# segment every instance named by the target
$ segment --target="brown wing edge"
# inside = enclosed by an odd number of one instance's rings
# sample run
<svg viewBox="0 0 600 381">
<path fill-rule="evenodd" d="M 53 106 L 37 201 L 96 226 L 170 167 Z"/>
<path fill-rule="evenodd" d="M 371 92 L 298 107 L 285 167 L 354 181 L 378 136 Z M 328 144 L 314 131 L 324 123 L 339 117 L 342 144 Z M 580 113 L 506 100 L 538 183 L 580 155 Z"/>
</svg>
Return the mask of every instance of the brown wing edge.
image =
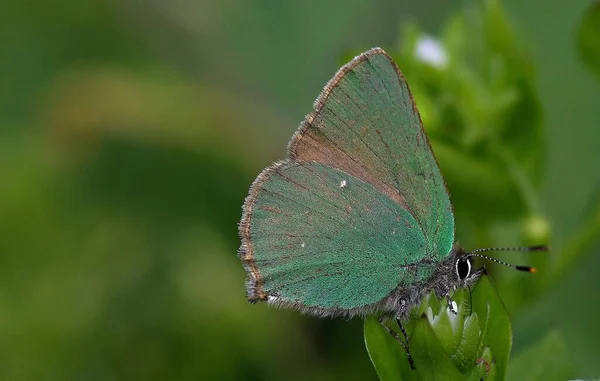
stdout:
<svg viewBox="0 0 600 381">
<path fill-rule="evenodd" d="M 296 161 L 298 156 L 296 152 L 297 145 L 304 135 L 306 131 L 312 124 L 315 118 L 321 110 L 330 94 L 344 76 L 364 61 L 375 55 L 382 55 L 386 57 L 392 65 L 398 75 L 399 84 L 406 84 L 414 112 L 418 117 L 422 135 L 423 135 L 431 153 L 435 161 L 437 167 L 441 175 L 440 167 L 428 137 L 425 132 L 422 120 L 415 101 L 407 81 L 397 64 L 391 56 L 380 47 L 374 47 L 367 51 L 360 54 L 339 69 L 331 80 L 325 86 L 313 104 L 314 111 L 306 116 L 288 144 L 288 156 L 292 161 Z M 400 203 L 413 215 L 417 221 L 419 221 L 405 201 Z M 445 191 L 450 199 L 447 184 L 442 174 L 441 176 Z M 452 202 L 450 202 L 450 212 L 454 215 Z M 455 237 L 456 229 L 455 225 L 453 234 Z"/>
<path fill-rule="evenodd" d="M 343 77 L 361 63 L 374 55 L 380 54 L 386 56 L 393 64 L 399 74 L 404 81 L 404 78 L 391 57 L 382 49 L 378 47 L 375 47 L 355 57 L 349 62 L 340 68 L 324 87 L 314 103 L 313 106 L 314 111 L 306 116 L 304 120 L 293 136 L 288 145 L 288 155 L 293 161 L 296 157 L 296 147 L 299 141 L 302 139 L 305 132 L 313 122 L 316 116 L 320 112 L 331 92 L 338 84 Z"/>
<path fill-rule="evenodd" d="M 277 162 L 266 168 L 259 174 L 252 184 L 248 194 L 242 207 L 242 216 L 238 228 L 239 235 L 242 242 L 238 254 L 248 275 L 246 283 L 246 290 L 248 301 L 254 303 L 260 300 L 266 301 L 269 295 L 264 291 L 263 286 L 264 282 L 254 258 L 254 251 L 251 238 L 251 233 L 250 229 L 252 220 L 253 207 L 264 182 L 269 179 L 270 174 L 289 164 L 289 160 L 283 160 Z"/>
</svg>

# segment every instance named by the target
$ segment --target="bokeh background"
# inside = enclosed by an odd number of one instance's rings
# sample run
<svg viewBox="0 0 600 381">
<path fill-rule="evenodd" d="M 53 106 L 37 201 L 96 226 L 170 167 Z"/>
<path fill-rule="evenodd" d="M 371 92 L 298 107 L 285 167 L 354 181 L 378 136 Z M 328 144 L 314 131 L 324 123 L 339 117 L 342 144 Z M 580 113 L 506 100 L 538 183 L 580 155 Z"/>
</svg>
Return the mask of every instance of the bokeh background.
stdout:
<svg viewBox="0 0 600 381">
<path fill-rule="evenodd" d="M 53 2 L 5 0 L 0 7 L 0 380 L 368 380 L 376 377 L 364 348 L 361 321 L 320 320 L 245 302 L 243 269 L 237 257 L 237 225 L 248 186 L 263 167 L 285 156 L 285 146 L 324 84 L 349 56 L 377 45 L 397 54 L 402 69 L 409 24 L 432 36 L 440 35 L 451 19 L 468 7 L 468 2 L 379 0 L 373 1 L 160 1 L 58 0 Z M 459 217 L 458 234 L 465 247 L 494 244 L 517 245 L 538 239 L 549 240 L 555 250 L 545 260 L 515 253 L 501 257 L 517 263 L 554 261 L 553 276 L 520 282 L 508 269 L 492 269 L 513 319 L 515 354 L 555 330 L 563 336 L 574 375 L 582 378 L 600 376 L 600 307 L 598 186 L 600 182 L 600 80 L 583 62 L 577 48 L 577 32 L 591 1 L 506 0 L 503 7 L 531 71 L 527 71 L 540 109 L 538 139 L 518 150 L 539 153 L 534 182 L 535 211 L 519 206 L 505 217 L 493 203 L 470 208 L 459 185 L 454 187 L 442 161 Z M 470 209 L 486 216 L 487 234 L 467 234 L 475 225 Z M 443 130 L 445 118 L 438 119 L 437 131 Z M 427 99 L 427 88 L 414 96 Z M 469 189 L 477 190 L 487 185 L 474 183 Z M 487 175 L 507 177 L 503 170 Z M 414 69 L 415 82 L 424 73 Z M 466 157 L 476 157 L 477 147 Z"/>
</svg>

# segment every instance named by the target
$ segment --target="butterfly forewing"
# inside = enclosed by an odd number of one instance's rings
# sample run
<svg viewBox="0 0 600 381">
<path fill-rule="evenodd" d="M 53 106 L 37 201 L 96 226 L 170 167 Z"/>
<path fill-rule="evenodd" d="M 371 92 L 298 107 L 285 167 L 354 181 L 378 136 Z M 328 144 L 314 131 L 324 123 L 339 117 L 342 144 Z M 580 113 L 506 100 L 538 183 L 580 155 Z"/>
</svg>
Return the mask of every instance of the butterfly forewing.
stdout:
<svg viewBox="0 0 600 381">
<path fill-rule="evenodd" d="M 330 82 L 315 103 L 315 112 L 309 115 L 290 143 L 289 154 L 294 161 L 318 161 L 353 175 L 375 186 L 391 199 L 407 208 L 419 223 L 426 237 L 429 251 L 441 259 L 449 253 L 454 243 L 454 223 L 451 203 L 442 177 L 422 126 L 421 120 L 406 81 L 391 58 L 381 49 L 375 48 L 359 56 L 342 68 Z"/>
</svg>

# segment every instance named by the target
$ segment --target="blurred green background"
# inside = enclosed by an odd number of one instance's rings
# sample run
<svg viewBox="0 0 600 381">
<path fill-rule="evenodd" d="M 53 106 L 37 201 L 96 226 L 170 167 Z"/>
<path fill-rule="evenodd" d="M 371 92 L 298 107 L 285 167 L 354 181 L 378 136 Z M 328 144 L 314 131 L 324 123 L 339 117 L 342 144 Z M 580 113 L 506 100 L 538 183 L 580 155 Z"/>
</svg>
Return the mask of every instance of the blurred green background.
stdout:
<svg viewBox="0 0 600 381">
<path fill-rule="evenodd" d="M 0 380 L 327 380 L 331 379 L 364 380 L 376 377 L 364 348 L 361 321 L 321 320 L 245 302 L 244 272 L 237 256 L 237 225 L 248 186 L 263 167 L 285 157 L 286 144 L 325 83 L 349 56 L 376 45 L 400 53 L 409 21 L 429 34 L 437 35 L 448 18 L 462 9 L 466 2 L 375 0 L 271 2 L 247 1 L 155 1 L 61 0 L 54 2 L 5 0 L 0 7 Z M 552 328 L 563 335 L 575 375 L 582 377 L 600 376 L 600 339 L 599 246 L 596 208 L 600 179 L 600 110 L 600 81 L 585 67 L 577 53 L 577 30 L 590 1 L 507 0 L 503 5 L 534 70 L 531 75 L 543 114 L 543 148 L 520 147 L 539 151 L 544 164 L 536 194 L 541 220 L 551 226 L 552 257 L 564 262 L 559 251 L 579 253 L 560 275 L 538 287 L 535 297 L 515 298 L 511 286 L 504 286 L 514 332 L 513 354 L 542 338 Z M 458 224 L 458 234 L 466 248 L 492 243 L 513 246 L 524 242 L 501 228 L 492 238 L 470 237 Z M 505 224 L 520 229 L 530 216 L 519 208 Z M 502 257 L 516 263 L 531 263 L 529 255 L 513 254 Z M 516 279 L 507 269 L 494 269 L 494 279 Z M 458 202 L 457 215 L 469 208 Z M 459 189 L 452 197 L 461 200 Z"/>
</svg>

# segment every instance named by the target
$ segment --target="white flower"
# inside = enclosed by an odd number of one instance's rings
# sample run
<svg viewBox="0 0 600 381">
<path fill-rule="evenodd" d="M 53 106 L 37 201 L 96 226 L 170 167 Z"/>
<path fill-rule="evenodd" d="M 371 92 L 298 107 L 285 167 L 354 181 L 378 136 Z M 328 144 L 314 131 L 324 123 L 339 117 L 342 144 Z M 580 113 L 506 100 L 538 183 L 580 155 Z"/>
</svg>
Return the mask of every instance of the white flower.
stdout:
<svg viewBox="0 0 600 381">
<path fill-rule="evenodd" d="M 420 60 L 433 66 L 437 68 L 443 68 L 446 66 L 448 59 L 447 54 L 444 48 L 438 40 L 433 37 L 425 35 L 422 35 L 418 40 L 416 44 L 415 51 L 415 56 Z"/>
</svg>

